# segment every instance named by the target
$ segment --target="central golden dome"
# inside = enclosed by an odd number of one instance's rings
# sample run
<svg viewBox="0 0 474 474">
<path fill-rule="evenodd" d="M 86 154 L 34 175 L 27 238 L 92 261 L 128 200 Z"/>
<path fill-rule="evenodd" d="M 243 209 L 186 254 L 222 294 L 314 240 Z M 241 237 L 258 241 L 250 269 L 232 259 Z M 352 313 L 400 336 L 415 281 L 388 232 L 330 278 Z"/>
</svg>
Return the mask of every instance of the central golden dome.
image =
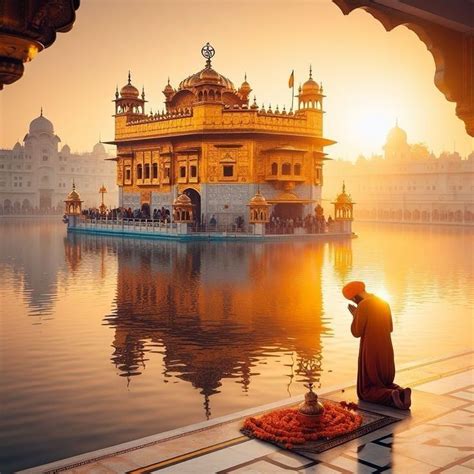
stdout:
<svg viewBox="0 0 474 474">
<path fill-rule="evenodd" d="M 179 90 L 192 88 L 197 86 L 206 84 L 219 85 L 223 87 L 228 90 L 234 91 L 235 89 L 234 85 L 231 80 L 220 74 L 211 67 L 206 67 L 198 72 L 188 77 L 182 81 L 179 85 Z"/>
</svg>

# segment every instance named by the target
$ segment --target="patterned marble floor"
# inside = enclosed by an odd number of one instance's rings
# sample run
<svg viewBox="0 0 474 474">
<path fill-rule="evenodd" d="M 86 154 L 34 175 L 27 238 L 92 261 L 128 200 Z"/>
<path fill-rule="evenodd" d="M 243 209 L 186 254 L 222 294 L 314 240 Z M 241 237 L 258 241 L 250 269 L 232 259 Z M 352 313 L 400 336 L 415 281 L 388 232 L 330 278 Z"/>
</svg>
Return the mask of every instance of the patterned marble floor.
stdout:
<svg viewBox="0 0 474 474">
<path fill-rule="evenodd" d="M 239 430 L 242 420 L 250 411 L 170 433 L 157 436 L 29 470 L 24 472 L 119 473 L 141 474 L 148 473 L 281 473 L 285 472 L 304 473 L 380 473 L 384 472 L 409 473 L 466 473 L 474 471 L 474 386 L 473 351 L 435 361 L 413 364 L 398 371 L 397 383 L 413 386 L 413 409 L 406 412 L 364 403 L 359 404 L 365 409 L 397 417 L 400 421 L 318 455 L 301 455 L 282 450 L 272 445 L 241 436 Z M 357 400 L 354 387 L 340 387 L 320 394 L 333 400 Z M 257 409 L 252 414 L 297 402 L 293 399 Z"/>
</svg>

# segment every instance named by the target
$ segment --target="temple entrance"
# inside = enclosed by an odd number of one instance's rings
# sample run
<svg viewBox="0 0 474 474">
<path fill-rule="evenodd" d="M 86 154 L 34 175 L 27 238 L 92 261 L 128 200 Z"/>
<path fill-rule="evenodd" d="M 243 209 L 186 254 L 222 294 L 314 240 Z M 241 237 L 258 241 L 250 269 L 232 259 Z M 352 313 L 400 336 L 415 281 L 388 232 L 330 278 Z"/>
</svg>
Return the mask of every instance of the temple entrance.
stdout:
<svg viewBox="0 0 474 474">
<path fill-rule="evenodd" d="M 183 191 L 184 195 L 185 194 L 190 198 L 193 205 L 193 209 L 194 221 L 198 224 L 200 224 L 201 218 L 201 197 L 198 191 L 195 190 L 191 188 L 189 188 Z"/>
<path fill-rule="evenodd" d="M 284 220 L 287 219 L 303 219 L 303 204 L 299 203 L 278 203 L 280 204 L 275 204 L 271 214 L 274 216 Z"/>
<path fill-rule="evenodd" d="M 141 208 L 142 216 L 145 218 L 149 219 L 151 216 L 150 212 L 151 212 L 149 203 L 142 203 Z"/>
<path fill-rule="evenodd" d="M 53 191 L 51 190 L 40 190 L 39 202 L 39 206 L 41 210 L 47 210 L 51 208 L 52 206 L 52 195 Z"/>
</svg>

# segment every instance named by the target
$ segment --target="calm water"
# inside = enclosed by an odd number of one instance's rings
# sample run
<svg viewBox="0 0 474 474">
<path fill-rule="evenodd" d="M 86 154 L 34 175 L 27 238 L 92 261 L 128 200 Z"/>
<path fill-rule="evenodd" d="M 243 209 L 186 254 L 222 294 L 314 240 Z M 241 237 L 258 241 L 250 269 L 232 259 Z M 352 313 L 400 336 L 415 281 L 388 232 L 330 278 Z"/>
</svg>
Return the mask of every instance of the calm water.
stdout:
<svg viewBox="0 0 474 474">
<path fill-rule="evenodd" d="M 358 239 L 318 243 L 201 243 L 187 244 L 66 234 L 63 224 L 52 220 L 4 220 L 0 222 L 0 311 L 1 421 L 0 425 L 1 473 L 32 466 L 193 423 L 304 392 L 303 383 L 310 379 L 323 386 L 355 379 L 358 341 L 349 334 L 350 317 L 339 289 L 350 279 L 364 279 L 369 289 L 383 296 L 391 303 L 395 326 L 393 338 L 398 363 L 459 351 L 472 346 L 472 302 L 474 298 L 472 253 L 474 232 L 468 229 L 357 224 Z"/>
</svg>

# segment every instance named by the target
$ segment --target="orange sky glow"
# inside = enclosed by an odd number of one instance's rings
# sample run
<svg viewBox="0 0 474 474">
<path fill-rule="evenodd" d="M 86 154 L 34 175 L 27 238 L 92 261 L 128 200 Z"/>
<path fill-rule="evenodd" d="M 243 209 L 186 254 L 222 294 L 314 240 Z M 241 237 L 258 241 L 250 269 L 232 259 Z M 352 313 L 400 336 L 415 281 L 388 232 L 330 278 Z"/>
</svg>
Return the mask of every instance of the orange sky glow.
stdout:
<svg viewBox="0 0 474 474">
<path fill-rule="evenodd" d="M 433 83 L 434 61 L 423 43 L 406 27 L 399 27 L 389 33 L 365 11 L 356 11 L 345 17 L 330 0 L 293 1 L 263 0 L 258 1 L 178 0 L 171 1 L 145 0 L 88 0 L 81 3 L 72 32 L 58 35 L 58 41 L 26 65 L 24 78 L 0 92 L 0 147 L 11 148 L 17 140 L 22 140 L 32 119 L 38 115 L 41 107 L 55 126 L 55 133 L 75 151 L 88 151 L 100 138 L 105 141 L 113 139 L 114 127 L 112 101 L 116 85 L 120 87 L 126 83 L 128 69 L 132 70 L 132 82 L 139 88 L 145 86 L 148 109 L 162 110 L 164 97 L 162 91 L 169 76 L 174 88 L 183 79 L 205 66 L 199 49 L 208 41 L 217 49 L 212 66 L 239 86 L 246 73 L 258 103 L 289 108 L 292 99 L 287 79 L 294 68 L 296 87 L 307 79 L 309 66 L 313 65 L 313 77 L 324 85 L 325 99 L 324 135 L 339 142 L 326 150 L 332 158 L 354 159 L 360 154 L 381 153 L 386 134 L 398 118 L 399 125 L 407 131 L 409 143 L 423 142 L 437 154 L 455 149 L 464 157 L 473 150 L 473 140 L 465 133 L 464 125 L 455 115 L 455 104 L 447 101 Z"/>
</svg>

